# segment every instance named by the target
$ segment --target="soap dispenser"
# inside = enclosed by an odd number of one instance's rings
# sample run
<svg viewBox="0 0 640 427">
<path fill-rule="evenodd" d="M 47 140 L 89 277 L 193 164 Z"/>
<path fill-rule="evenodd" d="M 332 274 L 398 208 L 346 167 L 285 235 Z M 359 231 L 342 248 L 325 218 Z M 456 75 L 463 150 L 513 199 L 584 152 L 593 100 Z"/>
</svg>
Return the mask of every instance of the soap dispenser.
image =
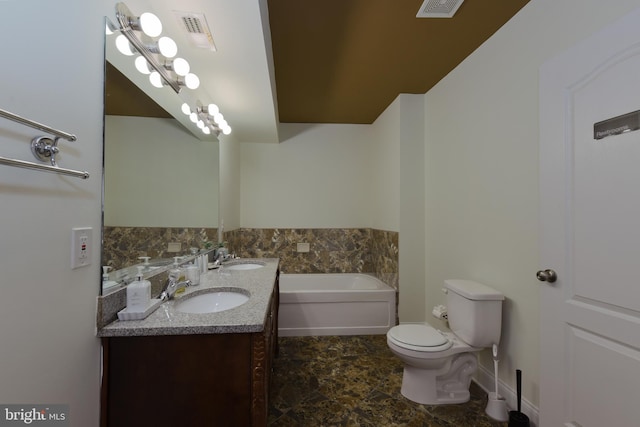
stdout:
<svg viewBox="0 0 640 427">
<path fill-rule="evenodd" d="M 185 274 L 184 270 L 180 265 L 180 261 L 182 261 L 182 257 L 180 256 L 176 256 L 175 255 L 174 260 L 172 267 L 172 271 L 178 273 L 176 276 L 178 279 L 178 281 L 184 281 L 185 279 Z"/>
<path fill-rule="evenodd" d="M 183 258 L 180 256 L 175 256 L 173 265 L 171 271 L 170 269 L 170 274 L 177 278 L 177 282 L 182 282 L 186 280 L 186 273 L 185 269 L 180 266 L 180 262 Z M 180 294 L 185 292 L 185 288 L 180 288 L 175 294 Z"/>
<path fill-rule="evenodd" d="M 150 305 L 151 301 L 151 284 L 148 280 L 144 280 L 142 271 L 145 266 L 138 266 L 138 272 L 136 276 L 136 280 L 127 286 L 127 311 L 136 313 L 145 312 Z"/>
<path fill-rule="evenodd" d="M 113 268 L 109 266 L 103 266 L 102 269 L 103 269 L 102 282 L 102 288 L 103 292 L 114 287 L 119 285 L 118 281 L 109 280 L 109 276 L 108 271 Z"/>
<path fill-rule="evenodd" d="M 194 259 L 194 262 L 186 266 L 185 271 L 186 279 L 190 281 L 192 286 L 196 286 L 200 284 L 200 269 Z"/>
</svg>

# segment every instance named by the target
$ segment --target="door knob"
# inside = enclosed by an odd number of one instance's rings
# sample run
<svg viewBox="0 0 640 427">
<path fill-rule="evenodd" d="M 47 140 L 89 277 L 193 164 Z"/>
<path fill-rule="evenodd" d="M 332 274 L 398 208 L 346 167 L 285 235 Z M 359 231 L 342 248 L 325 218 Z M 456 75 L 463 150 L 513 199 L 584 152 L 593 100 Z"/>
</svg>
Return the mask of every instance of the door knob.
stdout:
<svg viewBox="0 0 640 427">
<path fill-rule="evenodd" d="M 546 269 L 548 270 L 541 270 L 536 273 L 536 276 L 539 281 L 551 283 L 555 282 L 557 279 L 557 275 L 555 271 L 550 269 Z"/>
</svg>

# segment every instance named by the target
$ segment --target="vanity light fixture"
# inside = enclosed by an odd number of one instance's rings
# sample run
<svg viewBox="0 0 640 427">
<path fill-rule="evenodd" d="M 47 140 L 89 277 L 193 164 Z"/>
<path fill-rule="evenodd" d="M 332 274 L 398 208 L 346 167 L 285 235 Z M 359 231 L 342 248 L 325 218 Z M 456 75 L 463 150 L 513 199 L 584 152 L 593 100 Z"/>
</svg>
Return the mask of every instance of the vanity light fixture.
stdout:
<svg viewBox="0 0 640 427">
<path fill-rule="evenodd" d="M 148 37 L 156 37 L 160 35 L 162 31 L 162 24 L 159 18 L 151 12 L 142 13 L 138 20 L 130 22 L 130 24 L 134 29 L 138 29 L 145 33 Z"/>
<path fill-rule="evenodd" d="M 138 56 L 135 60 L 135 66 L 136 68 L 140 73 L 148 75 L 153 71 L 150 66 L 147 60 L 142 56 Z"/>
<path fill-rule="evenodd" d="M 204 112 L 212 116 L 220 112 L 219 107 L 215 104 L 211 103 L 204 107 L 203 108 Z"/>
<path fill-rule="evenodd" d="M 218 132 L 222 132 L 225 136 L 231 133 L 231 128 L 220 111 L 218 105 L 211 103 L 206 106 L 202 106 L 198 108 L 199 113 L 206 115 L 208 123 L 214 122 L 212 124 Z"/>
<path fill-rule="evenodd" d="M 151 71 L 150 80 L 155 87 L 170 86 L 177 94 L 186 84 L 181 77 L 176 73 L 173 66 L 167 67 L 162 64 L 175 57 L 178 51 L 177 45 L 174 40 L 166 36 L 159 37 L 162 31 L 162 25 L 157 16 L 147 12 L 136 18 L 124 3 L 120 2 L 116 5 L 116 19 L 120 27 L 121 34 L 116 39 L 116 44 L 120 52 L 128 56 L 134 55 L 137 51 L 147 61 L 148 67 Z M 142 64 L 139 69 L 145 70 Z"/>
<path fill-rule="evenodd" d="M 210 135 L 213 129 L 217 136 L 221 130 L 215 127 L 203 112 L 201 107 L 196 108 L 196 111 L 192 111 L 188 104 L 186 102 L 182 104 L 181 109 L 182 113 L 188 116 L 191 122 L 195 123 L 198 128 L 205 134 Z"/>
<path fill-rule="evenodd" d="M 213 131 L 217 137 L 221 133 L 226 135 L 230 134 L 231 129 L 226 122 L 222 123 L 215 121 L 214 115 L 220 116 L 219 109 L 216 104 L 210 103 L 212 104 L 203 105 L 197 100 L 197 107 L 195 112 L 192 112 L 188 105 L 183 104 L 183 113 L 189 111 L 191 115 L 190 117 L 193 122 L 194 116 L 197 117 L 197 125 L 207 135 Z"/>
<path fill-rule="evenodd" d="M 184 77 L 178 77 L 178 80 L 179 84 L 183 84 L 190 89 L 196 89 L 200 86 L 200 81 L 196 74 L 191 73 L 187 73 Z"/>
<path fill-rule="evenodd" d="M 198 76 L 190 71 L 190 66 L 187 60 L 177 56 L 178 48 L 174 40 L 166 36 L 159 37 L 162 33 L 162 23 L 156 15 L 148 12 L 142 13 L 139 17 L 135 17 L 124 3 L 120 2 L 116 4 L 116 17 L 121 34 L 116 39 L 116 46 L 121 53 L 127 56 L 141 55 L 135 59 L 136 70 L 149 76 L 150 83 L 155 87 L 170 86 L 178 95 L 184 86 L 190 89 L 197 89 L 201 83 Z M 196 109 L 191 108 L 187 102 L 182 104 L 181 111 L 207 135 L 213 133 L 217 136 L 221 133 L 227 135 L 231 133 L 231 129 L 221 113 L 217 105 L 212 103 L 203 107 L 198 100 Z"/>
<path fill-rule="evenodd" d="M 179 57 L 172 60 L 165 61 L 163 66 L 168 70 L 174 71 L 178 76 L 186 76 L 190 71 L 190 66 L 187 60 Z"/>
<path fill-rule="evenodd" d="M 153 53 L 159 54 L 166 58 L 172 58 L 176 56 L 178 51 L 177 44 L 169 37 L 163 36 L 153 43 L 147 46 L 149 50 Z"/>
<path fill-rule="evenodd" d="M 165 85 L 160 74 L 156 71 L 152 71 L 149 75 L 149 80 L 152 85 L 153 86 L 157 88 L 161 88 Z"/>
<path fill-rule="evenodd" d="M 145 12 L 138 17 L 133 17 L 129 14 L 123 18 L 126 19 L 126 26 L 127 26 L 137 31 L 141 31 L 145 34 L 150 37 L 156 37 L 160 35 L 162 31 L 162 24 L 159 18 L 154 14 L 149 12 Z"/>
<path fill-rule="evenodd" d="M 116 37 L 115 43 L 118 50 L 122 54 L 127 56 L 131 56 L 135 55 L 135 51 L 133 47 L 127 38 L 122 34 Z"/>
<path fill-rule="evenodd" d="M 113 23 L 110 22 L 112 21 L 107 20 L 106 25 L 105 34 L 108 36 L 113 35 L 114 31 L 117 31 L 117 29 Z"/>
</svg>

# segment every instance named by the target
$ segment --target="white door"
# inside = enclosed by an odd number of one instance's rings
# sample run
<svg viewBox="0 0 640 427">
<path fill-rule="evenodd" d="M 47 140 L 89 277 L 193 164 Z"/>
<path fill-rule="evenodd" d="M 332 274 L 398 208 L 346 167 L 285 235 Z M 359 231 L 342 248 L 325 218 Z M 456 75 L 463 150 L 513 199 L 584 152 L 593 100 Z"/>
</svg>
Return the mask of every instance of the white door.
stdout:
<svg viewBox="0 0 640 427">
<path fill-rule="evenodd" d="M 640 129 L 599 139 L 594 139 L 594 124 L 609 119 L 640 110 L 640 11 L 636 11 L 542 66 L 540 73 L 540 158 L 541 270 L 554 270 L 559 278 L 553 283 L 541 282 L 540 426 L 624 427 L 640 426 Z M 614 133 L 621 130 L 629 120 L 608 124 Z"/>
</svg>

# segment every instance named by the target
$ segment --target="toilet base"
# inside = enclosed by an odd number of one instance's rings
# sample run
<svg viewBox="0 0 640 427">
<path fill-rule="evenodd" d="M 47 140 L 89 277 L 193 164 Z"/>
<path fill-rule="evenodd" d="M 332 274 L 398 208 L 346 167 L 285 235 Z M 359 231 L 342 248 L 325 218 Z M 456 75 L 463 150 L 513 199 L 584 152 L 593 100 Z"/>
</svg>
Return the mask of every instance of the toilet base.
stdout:
<svg viewBox="0 0 640 427">
<path fill-rule="evenodd" d="M 401 394 L 410 400 L 420 404 L 435 405 L 463 403 L 469 401 L 470 397 L 469 389 L 471 378 L 477 367 L 477 360 L 475 354 L 469 353 L 462 353 L 454 356 L 440 369 L 426 369 L 413 366 L 405 363 L 401 390 Z"/>
</svg>

